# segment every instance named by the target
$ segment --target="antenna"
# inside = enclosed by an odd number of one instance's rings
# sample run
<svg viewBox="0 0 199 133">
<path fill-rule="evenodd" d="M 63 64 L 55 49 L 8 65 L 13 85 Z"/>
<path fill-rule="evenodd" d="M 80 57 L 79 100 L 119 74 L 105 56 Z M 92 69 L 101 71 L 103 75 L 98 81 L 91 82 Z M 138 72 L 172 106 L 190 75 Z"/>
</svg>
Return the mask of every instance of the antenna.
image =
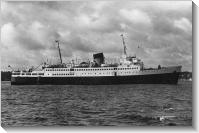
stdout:
<svg viewBox="0 0 199 133">
<path fill-rule="evenodd" d="M 57 42 L 58 48 L 60 58 L 60 62 L 62 65 L 62 60 L 60 48 L 59 44 L 59 40 L 55 40 L 56 44 Z"/>
<path fill-rule="evenodd" d="M 126 53 L 127 48 L 125 44 L 124 37 L 122 33 L 121 35 L 124 48 L 124 53 L 127 57 L 127 51 Z"/>
</svg>

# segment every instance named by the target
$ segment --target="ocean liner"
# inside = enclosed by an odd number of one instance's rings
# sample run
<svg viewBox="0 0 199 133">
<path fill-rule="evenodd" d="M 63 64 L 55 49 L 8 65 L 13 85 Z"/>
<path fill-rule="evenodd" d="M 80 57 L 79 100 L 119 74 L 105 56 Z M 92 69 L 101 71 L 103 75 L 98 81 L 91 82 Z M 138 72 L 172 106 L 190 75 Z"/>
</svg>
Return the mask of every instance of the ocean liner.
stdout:
<svg viewBox="0 0 199 133">
<path fill-rule="evenodd" d="M 123 35 L 121 34 L 124 51 L 124 53 L 117 64 L 111 64 L 105 63 L 104 53 L 99 53 L 93 54 L 93 61 L 82 62 L 78 64 L 75 64 L 73 59 L 72 63 L 68 64 L 63 63 L 58 39 L 56 41 L 58 48 L 59 53 L 60 63 L 55 65 L 50 65 L 46 63 L 43 63 L 42 70 L 38 70 L 30 69 L 27 71 L 12 71 L 11 82 L 12 85 L 71 85 L 101 85 L 124 84 L 177 84 L 179 75 L 181 71 L 181 66 L 161 67 L 159 64 L 157 68 L 146 68 L 141 60 L 135 56 L 127 56 L 127 50 Z"/>
</svg>

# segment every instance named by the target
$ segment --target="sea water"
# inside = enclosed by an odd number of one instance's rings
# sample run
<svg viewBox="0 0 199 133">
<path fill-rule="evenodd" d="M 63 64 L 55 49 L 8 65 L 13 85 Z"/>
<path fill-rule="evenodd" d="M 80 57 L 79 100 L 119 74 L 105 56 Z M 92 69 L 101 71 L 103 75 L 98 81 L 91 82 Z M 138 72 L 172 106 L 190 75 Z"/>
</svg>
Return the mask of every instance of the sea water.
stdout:
<svg viewBox="0 0 199 133">
<path fill-rule="evenodd" d="M 178 85 L 141 84 L 121 85 L 97 85 L 93 86 L 81 85 L 33 85 L 11 86 L 9 82 L 1 81 L 1 119 L 3 127 L 24 126 L 192 126 L 192 82 L 188 81 L 180 81 Z"/>
</svg>

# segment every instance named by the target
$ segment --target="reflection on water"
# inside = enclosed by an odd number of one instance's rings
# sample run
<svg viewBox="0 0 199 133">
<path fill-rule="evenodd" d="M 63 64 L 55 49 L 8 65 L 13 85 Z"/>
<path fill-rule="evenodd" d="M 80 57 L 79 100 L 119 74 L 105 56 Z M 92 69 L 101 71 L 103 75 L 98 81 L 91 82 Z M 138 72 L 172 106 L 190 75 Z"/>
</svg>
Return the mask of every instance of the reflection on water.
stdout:
<svg viewBox="0 0 199 133">
<path fill-rule="evenodd" d="M 146 126 L 192 126 L 192 82 L 181 82 L 177 85 L 103 85 L 94 86 L 56 85 L 46 85 L 38 86 L 40 85 L 22 86 L 11 86 L 9 82 L 1 82 L 1 87 L 2 107 L 1 112 L 2 126 L 51 126 L 141 126 L 139 125 Z"/>
</svg>

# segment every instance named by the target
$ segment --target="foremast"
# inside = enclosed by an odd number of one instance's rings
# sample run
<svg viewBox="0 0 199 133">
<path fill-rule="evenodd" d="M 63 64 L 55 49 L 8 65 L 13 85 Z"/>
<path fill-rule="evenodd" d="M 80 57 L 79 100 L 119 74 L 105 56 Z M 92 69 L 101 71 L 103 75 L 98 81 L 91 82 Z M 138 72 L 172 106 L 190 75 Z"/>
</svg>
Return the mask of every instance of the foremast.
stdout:
<svg viewBox="0 0 199 133">
<path fill-rule="evenodd" d="M 124 54 L 127 58 L 127 47 L 126 47 L 123 34 L 121 34 L 123 44 L 124 48 Z"/>
<path fill-rule="evenodd" d="M 60 59 L 60 64 L 62 64 L 62 59 L 61 52 L 59 44 L 59 40 L 55 40 L 56 44 L 57 42 L 58 48 Z"/>
</svg>

